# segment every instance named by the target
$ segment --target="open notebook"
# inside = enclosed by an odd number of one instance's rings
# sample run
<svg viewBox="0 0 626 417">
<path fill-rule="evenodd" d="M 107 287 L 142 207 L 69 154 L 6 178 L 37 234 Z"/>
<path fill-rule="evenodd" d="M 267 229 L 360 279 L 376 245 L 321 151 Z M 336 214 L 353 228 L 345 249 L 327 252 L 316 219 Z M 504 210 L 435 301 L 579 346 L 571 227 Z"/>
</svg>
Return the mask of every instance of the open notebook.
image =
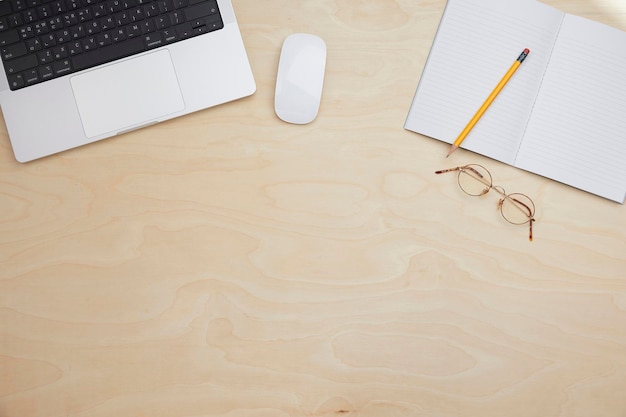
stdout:
<svg viewBox="0 0 626 417">
<path fill-rule="evenodd" d="M 523 49 L 529 48 L 531 53 L 463 143 L 461 147 L 618 202 L 623 203 L 626 196 L 626 83 L 623 75 L 626 64 L 626 33 L 590 20 L 567 14 L 534 0 L 448 0 L 443 16 L 405 124 L 406 129 L 447 142 L 452 143 Z"/>
</svg>

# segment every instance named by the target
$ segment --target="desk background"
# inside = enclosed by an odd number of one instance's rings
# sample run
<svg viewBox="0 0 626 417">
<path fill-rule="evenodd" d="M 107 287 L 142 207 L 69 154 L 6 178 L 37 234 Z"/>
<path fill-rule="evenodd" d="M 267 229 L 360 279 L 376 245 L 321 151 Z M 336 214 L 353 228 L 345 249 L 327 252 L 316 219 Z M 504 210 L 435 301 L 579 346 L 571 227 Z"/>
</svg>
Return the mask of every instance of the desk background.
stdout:
<svg viewBox="0 0 626 417">
<path fill-rule="evenodd" d="M 0 417 L 62 417 L 354 416 L 513 417 L 541 416 L 622 417 L 626 414 L 626 213 L 625 207 L 462 150 L 445 160 L 448 145 L 405 131 L 402 127 L 445 4 L 444 0 L 365 0 L 269 1 L 233 0 L 259 89 L 253 97 L 24 165 L 14 161 L 4 125 L 0 130 Z M 281 123 L 273 113 L 274 84 L 282 40 L 294 31 L 320 34 L 329 46 L 324 96 L 317 121 L 304 127 Z M 532 195 L 538 205 L 534 243 L 527 240 L 527 228 L 508 225 L 497 212 L 495 195 L 473 200 L 458 190 L 453 176 L 434 176 L 435 169 L 473 162 L 487 165 L 500 186 Z M 549 0 L 545 3 L 626 30 L 626 7 L 622 0 Z"/>
</svg>

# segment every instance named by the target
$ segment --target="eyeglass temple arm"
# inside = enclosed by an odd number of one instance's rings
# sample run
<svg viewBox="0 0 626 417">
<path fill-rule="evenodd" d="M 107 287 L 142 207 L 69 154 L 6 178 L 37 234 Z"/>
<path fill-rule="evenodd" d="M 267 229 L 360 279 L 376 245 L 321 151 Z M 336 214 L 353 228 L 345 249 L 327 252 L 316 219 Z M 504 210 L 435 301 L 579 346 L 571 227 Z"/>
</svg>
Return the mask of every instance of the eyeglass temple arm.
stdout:
<svg viewBox="0 0 626 417">
<path fill-rule="evenodd" d="M 440 174 L 450 172 L 460 171 L 467 170 L 471 171 L 478 176 L 478 179 L 483 179 L 484 177 L 481 173 L 469 165 L 464 165 L 466 166 L 459 166 L 454 168 L 446 169 L 435 171 L 435 174 Z M 489 185 L 491 184 L 486 184 Z"/>
<path fill-rule="evenodd" d="M 521 201 L 517 199 L 513 198 L 514 201 L 525 208 L 528 213 L 524 213 L 529 217 L 529 241 L 533 241 L 532 225 L 535 220 L 533 216 L 533 210 L 527 205 Z"/>
<path fill-rule="evenodd" d="M 440 174 L 450 172 L 458 171 L 463 167 L 458 167 L 454 168 L 446 169 L 435 171 L 435 174 Z"/>
</svg>

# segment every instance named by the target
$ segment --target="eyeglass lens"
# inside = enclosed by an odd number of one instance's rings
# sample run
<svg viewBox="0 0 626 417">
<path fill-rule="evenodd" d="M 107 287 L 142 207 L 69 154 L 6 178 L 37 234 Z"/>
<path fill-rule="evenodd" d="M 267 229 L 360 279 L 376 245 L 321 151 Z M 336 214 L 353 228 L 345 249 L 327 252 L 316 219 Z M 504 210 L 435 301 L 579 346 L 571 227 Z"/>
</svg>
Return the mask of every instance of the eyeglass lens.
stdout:
<svg viewBox="0 0 626 417">
<path fill-rule="evenodd" d="M 523 194 L 515 193 L 507 195 L 504 190 L 499 187 L 494 187 L 492 183 L 492 177 L 489 171 L 481 165 L 473 164 L 460 167 L 458 175 L 458 183 L 461 189 L 467 194 L 474 196 L 480 196 L 486 194 L 489 190 L 493 189 L 502 195 L 499 206 L 502 216 L 509 222 L 517 225 L 527 223 L 534 215 L 535 207 L 533 202 L 530 198 Z"/>
<path fill-rule="evenodd" d="M 478 196 L 486 194 L 492 188 L 492 178 L 490 172 L 483 167 L 479 165 L 470 164 L 460 168 L 458 175 L 458 183 L 461 189 L 467 194 L 474 196 Z"/>
<path fill-rule="evenodd" d="M 500 206 L 500 210 L 503 217 L 512 224 L 516 224 L 518 225 L 526 223 L 534 216 L 535 207 L 533 201 L 524 194 L 514 193 L 505 196 L 501 201 Z"/>
</svg>

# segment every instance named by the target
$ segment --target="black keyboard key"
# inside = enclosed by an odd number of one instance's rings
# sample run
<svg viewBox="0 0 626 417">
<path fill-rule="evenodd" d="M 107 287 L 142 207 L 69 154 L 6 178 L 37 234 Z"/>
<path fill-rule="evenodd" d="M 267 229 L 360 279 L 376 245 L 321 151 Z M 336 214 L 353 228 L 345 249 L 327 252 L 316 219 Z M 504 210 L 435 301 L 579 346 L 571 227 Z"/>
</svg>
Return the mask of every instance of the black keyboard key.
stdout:
<svg viewBox="0 0 626 417">
<path fill-rule="evenodd" d="M 67 46 L 63 45 L 55 47 L 52 51 L 55 60 L 66 58 L 69 54 Z"/>
<path fill-rule="evenodd" d="M 22 74 L 17 74 L 15 75 L 11 75 L 8 77 L 9 85 L 12 90 L 15 90 L 21 88 L 25 86 L 24 80 Z"/>
<path fill-rule="evenodd" d="M 191 37 L 193 35 L 192 28 L 190 23 L 182 23 L 184 24 L 177 25 L 175 28 L 177 35 L 178 39 L 183 39 Z"/>
<path fill-rule="evenodd" d="M 191 21 L 217 13 L 217 6 L 215 1 L 205 1 L 203 2 L 188 8 L 184 9 L 185 17 L 187 21 Z"/>
<path fill-rule="evenodd" d="M 68 51 L 71 57 L 72 56 L 79 54 L 83 52 L 82 43 L 80 40 L 78 40 L 71 42 L 68 46 Z"/>
<path fill-rule="evenodd" d="M 33 25 L 35 36 L 40 36 L 49 32 L 49 28 L 47 20 L 42 22 L 39 22 L 34 25 Z"/>
<path fill-rule="evenodd" d="M 26 2 L 25 0 L 13 0 L 12 2 L 13 6 L 13 10 L 14 12 L 18 12 L 23 10 L 27 7 Z"/>
<path fill-rule="evenodd" d="M 159 11 L 158 7 L 155 3 L 151 3 L 144 6 L 143 7 L 143 13 L 146 18 L 154 17 L 158 15 Z"/>
<path fill-rule="evenodd" d="M 26 41 L 26 43 L 27 49 L 29 53 L 34 53 L 41 50 L 42 46 L 40 40 L 37 38 L 33 38 L 35 39 L 30 39 Z"/>
<path fill-rule="evenodd" d="M 24 22 L 21 14 L 14 14 L 7 17 L 7 22 L 9 26 L 9 27 L 14 28 L 18 27 L 24 24 Z"/>
<path fill-rule="evenodd" d="M 206 25 L 209 31 L 219 30 L 220 29 L 224 27 L 223 22 L 218 14 L 214 16 L 208 17 L 204 19 Z"/>
<path fill-rule="evenodd" d="M 17 30 L 10 30 L 8 31 L 0 32 L 0 46 L 4 46 L 7 45 L 12 44 L 19 41 L 20 37 Z"/>
<path fill-rule="evenodd" d="M 0 53 L 3 60 L 10 60 L 22 56 L 26 55 L 28 53 L 28 49 L 24 43 L 15 44 L 0 48 Z"/>
<path fill-rule="evenodd" d="M 142 33 L 146 34 L 149 33 L 153 32 L 156 30 L 156 26 L 154 21 L 152 20 L 147 20 L 142 22 L 141 23 L 141 27 Z"/>
<path fill-rule="evenodd" d="M 156 33 L 152 33 L 144 35 L 144 40 L 146 47 L 150 49 L 159 47 L 163 45 L 164 43 L 161 33 L 157 32 Z"/>
<path fill-rule="evenodd" d="M 27 85 L 31 85 L 36 83 L 39 82 L 39 73 L 37 69 L 31 69 L 26 71 L 23 75 L 25 84 Z"/>
<path fill-rule="evenodd" d="M 64 26 L 63 20 L 62 18 L 57 16 L 53 18 L 46 21 L 48 27 L 48 31 L 54 31 L 62 29 Z"/>
<path fill-rule="evenodd" d="M 25 24 L 31 24 L 38 20 L 37 14 L 36 10 L 31 10 L 24 11 L 22 15 L 23 19 L 23 20 Z"/>
<path fill-rule="evenodd" d="M 100 3 L 95 5 L 92 7 L 92 16 L 97 19 L 98 19 L 107 15 L 106 5 L 104 3 Z"/>
<path fill-rule="evenodd" d="M 16 74 L 35 67 L 38 65 L 38 61 L 35 55 L 28 55 L 23 57 L 18 58 L 5 62 L 5 71 L 9 74 Z"/>
<path fill-rule="evenodd" d="M 144 50 L 144 43 L 142 37 L 136 37 L 120 43 L 102 48 L 97 49 L 88 53 L 84 53 L 76 56 L 70 59 L 73 67 L 75 71 L 78 71 L 111 61 L 129 56 Z"/>
<path fill-rule="evenodd" d="M 54 1 L 51 5 L 51 11 L 55 14 L 61 14 L 67 11 L 66 5 L 64 0 L 56 0 L 58 1 Z"/>
<path fill-rule="evenodd" d="M 154 19 L 154 23 L 156 30 L 161 30 L 166 28 L 170 26 L 169 19 L 163 16 L 159 16 Z"/>
<path fill-rule="evenodd" d="M 50 33 L 45 35 L 41 37 L 41 41 L 43 48 L 50 48 L 54 46 L 57 44 L 55 35 Z"/>
<path fill-rule="evenodd" d="M 0 1 L 0 16 L 5 16 L 13 12 L 10 4 L 8 1 Z"/>
<path fill-rule="evenodd" d="M 96 39 L 98 47 L 103 47 L 111 44 L 112 40 L 110 34 L 106 33 L 102 33 L 97 36 Z"/>
<path fill-rule="evenodd" d="M 39 68 L 39 72 L 40 78 L 41 81 L 45 81 L 54 77 L 54 71 L 52 65 L 44 65 Z"/>
<path fill-rule="evenodd" d="M 53 62 L 52 66 L 55 76 L 59 76 L 59 77 L 69 73 L 72 71 L 70 59 L 64 59 L 64 60 Z"/>
<path fill-rule="evenodd" d="M 122 1 L 120 0 L 109 0 L 107 3 L 107 7 L 110 13 L 116 13 L 122 11 L 123 9 Z"/>
<path fill-rule="evenodd" d="M 115 28 L 115 21 L 113 17 L 111 16 L 107 16 L 99 20 L 99 23 L 101 31 L 107 31 L 112 29 Z"/>
<path fill-rule="evenodd" d="M 173 0 L 160 0 L 158 3 L 159 10 L 161 14 L 165 14 L 174 10 L 174 4 Z"/>
<path fill-rule="evenodd" d="M 95 37 L 88 37 L 90 38 L 86 38 L 81 41 L 82 48 L 84 52 L 94 51 L 99 46 Z"/>
<path fill-rule="evenodd" d="M 80 6 L 80 4 L 78 0 L 66 0 L 66 5 L 68 10 L 75 10 L 79 8 Z"/>
<path fill-rule="evenodd" d="M 39 17 L 40 16 L 41 19 L 46 19 L 52 17 L 52 10 L 50 6 L 51 5 L 45 4 L 37 8 Z"/>
<path fill-rule="evenodd" d="M 162 36 L 165 43 L 170 43 L 174 42 L 178 40 L 178 37 L 175 29 L 173 28 L 168 28 L 161 31 Z"/>
<path fill-rule="evenodd" d="M 111 32 L 111 36 L 113 43 L 117 43 L 126 40 L 127 36 L 126 35 L 126 30 L 123 28 L 118 28 Z"/>
<path fill-rule="evenodd" d="M 171 25 L 177 25 L 184 22 L 185 18 L 183 13 L 178 11 L 169 14 L 169 17 Z"/>
<path fill-rule="evenodd" d="M 145 19 L 145 15 L 143 9 L 139 7 L 138 7 L 129 11 L 129 13 L 130 19 L 132 23 L 141 21 Z"/>
<path fill-rule="evenodd" d="M 40 64 L 43 65 L 53 62 L 54 58 L 53 54 L 51 49 L 46 49 L 46 50 L 39 52 L 37 55 Z"/>
</svg>

